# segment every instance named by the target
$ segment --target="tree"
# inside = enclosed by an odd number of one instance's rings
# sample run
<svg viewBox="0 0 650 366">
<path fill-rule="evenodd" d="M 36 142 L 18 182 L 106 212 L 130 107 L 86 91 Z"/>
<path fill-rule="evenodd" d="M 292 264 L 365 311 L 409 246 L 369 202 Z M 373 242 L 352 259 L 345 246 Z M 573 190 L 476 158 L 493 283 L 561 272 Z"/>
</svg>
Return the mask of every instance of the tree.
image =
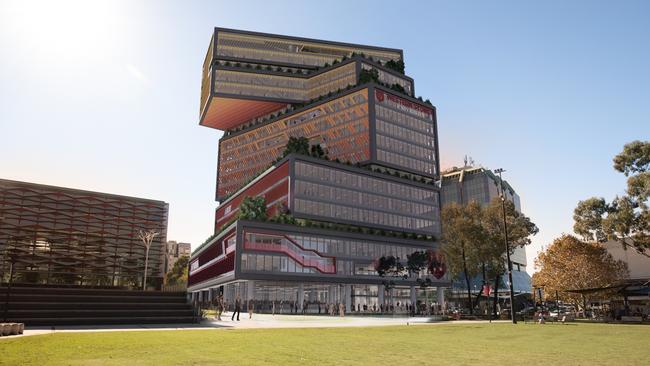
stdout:
<svg viewBox="0 0 650 366">
<path fill-rule="evenodd" d="M 614 240 L 620 243 L 624 249 L 632 248 L 641 254 L 650 257 L 650 213 L 648 202 L 650 195 L 650 142 L 634 141 L 625 145 L 622 152 L 615 156 L 613 160 L 613 168 L 628 177 L 626 195 L 619 197 L 615 197 L 611 203 L 607 203 L 604 198 L 597 198 L 593 197 L 579 202 L 574 212 L 574 232 L 582 236 L 584 240 L 603 242 L 607 240 Z"/>
<path fill-rule="evenodd" d="M 493 310 L 495 317 L 498 299 L 499 281 L 501 276 L 506 270 L 506 257 L 503 209 L 502 204 L 505 204 L 505 211 L 508 234 L 508 240 L 511 256 L 517 247 L 523 247 L 531 243 L 530 237 L 536 235 L 539 231 L 538 227 L 525 215 L 517 211 L 512 201 L 508 200 L 502 203 L 501 198 L 495 198 L 484 208 L 483 219 L 483 228 L 487 239 L 483 243 L 486 256 L 481 258 L 489 263 L 489 276 L 495 276 L 494 287 Z M 511 304 L 512 309 L 514 312 L 514 304 Z"/>
<path fill-rule="evenodd" d="M 142 289 L 146 291 L 146 286 L 148 267 L 148 263 L 149 251 L 154 238 L 160 234 L 159 232 L 153 230 L 149 230 L 145 231 L 141 230 L 137 233 L 140 239 L 145 247 L 145 258 L 144 267 L 143 280 Z"/>
<path fill-rule="evenodd" d="M 451 275 L 456 278 L 463 274 L 467 289 L 467 298 L 469 305 L 470 314 L 473 314 L 473 309 L 470 284 L 470 279 L 478 273 L 478 267 L 479 259 L 477 242 L 482 242 L 483 229 L 481 223 L 481 208 L 479 204 L 475 202 L 471 202 L 466 205 L 461 205 L 454 203 L 444 206 L 441 213 L 442 219 L 443 233 L 442 237 L 443 247 L 442 247 L 448 262 Z"/>
<path fill-rule="evenodd" d="M 305 137 L 289 137 L 287 144 L 282 156 L 285 157 L 291 153 L 295 153 L 303 155 L 310 155 L 310 149 L 309 140 Z"/>
<path fill-rule="evenodd" d="M 187 284 L 188 274 L 188 270 L 189 256 L 181 256 L 175 263 L 173 267 L 165 275 L 165 281 L 167 285 L 176 285 Z"/>
<path fill-rule="evenodd" d="M 621 261 L 614 260 L 604 247 L 597 243 L 590 243 L 584 242 L 571 235 L 564 235 L 553 241 L 546 251 L 540 253 L 535 262 L 536 267 L 540 270 L 533 275 L 533 286 L 538 287 L 543 287 L 546 293 L 553 293 L 557 292 L 561 300 L 574 303 L 577 307 L 581 300 L 583 311 L 586 307 L 586 296 L 567 292 L 567 290 L 589 289 L 606 287 L 614 284 L 628 276 L 627 265 Z"/>
<path fill-rule="evenodd" d="M 265 199 L 264 197 L 254 197 L 246 196 L 242 201 L 239 207 L 239 212 L 238 219 L 255 220 L 262 221 L 266 220 L 267 216 L 267 209 Z"/>
<path fill-rule="evenodd" d="M 368 69 L 362 69 L 359 75 L 359 84 L 363 84 L 371 82 L 379 83 L 379 75 L 378 70 L 374 69 L 366 70 Z"/>
<path fill-rule="evenodd" d="M 396 61 L 392 60 L 387 61 L 384 65 L 386 67 L 393 70 L 401 73 L 404 74 L 405 65 L 402 59 Z"/>
</svg>

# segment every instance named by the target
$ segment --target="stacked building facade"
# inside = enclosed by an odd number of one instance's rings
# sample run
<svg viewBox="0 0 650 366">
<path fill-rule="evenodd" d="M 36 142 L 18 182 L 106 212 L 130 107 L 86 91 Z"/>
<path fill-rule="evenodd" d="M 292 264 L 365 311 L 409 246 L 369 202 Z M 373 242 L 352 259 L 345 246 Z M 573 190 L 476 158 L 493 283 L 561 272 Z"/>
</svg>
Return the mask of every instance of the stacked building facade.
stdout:
<svg viewBox="0 0 650 366">
<path fill-rule="evenodd" d="M 194 251 L 190 259 L 188 289 L 203 301 L 222 294 L 228 302 L 238 298 L 255 301 L 261 311 L 283 307 L 313 312 L 324 310 L 329 304 L 342 304 L 349 311 L 407 310 L 426 300 L 417 279 L 429 278 L 429 295 L 436 293 L 436 301 L 442 302 L 443 288 L 451 283 L 444 274 L 444 262 L 436 260 L 430 272 L 387 280 L 376 273 L 378 258 L 392 255 L 404 261 L 413 252 L 427 252 L 430 258 L 439 258 L 440 216 L 439 159 L 436 112 L 430 102 L 415 98 L 413 79 L 404 74 L 403 50 L 215 28 L 203 66 L 200 125 L 225 131 L 219 142 L 216 190 L 215 235 Z M 264 197 L 269 220 L 252 221 L 239 219 L 239 205 L 247 197 Z M 294 154 L 283 155 L 290 137 L 303 137 L 326 152 L 327 159 Z"/>
</svg>

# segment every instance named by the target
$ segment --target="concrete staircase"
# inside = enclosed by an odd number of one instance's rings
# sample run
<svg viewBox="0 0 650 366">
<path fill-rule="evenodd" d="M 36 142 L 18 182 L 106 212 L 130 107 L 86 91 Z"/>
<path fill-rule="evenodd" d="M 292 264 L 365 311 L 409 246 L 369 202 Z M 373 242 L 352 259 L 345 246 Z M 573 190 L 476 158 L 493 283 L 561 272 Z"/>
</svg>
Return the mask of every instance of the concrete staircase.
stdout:
<svg viewBox="0 0 650 366">
<path fill-rule="evenodd" d="M 130 290 L 108 289 L 71 288 L 19 286 L 15 286 L 11 288 L 6 322 L 19 322 L 31 326 L 86 325 L 127 324 L 148 324 L 193 323 L 195 319 L 192 305 L 187 301 L 185 292 L 134 291 Z M 4 321 L 7 286 L 0 286 L 0 321 Z"/>
</svg>

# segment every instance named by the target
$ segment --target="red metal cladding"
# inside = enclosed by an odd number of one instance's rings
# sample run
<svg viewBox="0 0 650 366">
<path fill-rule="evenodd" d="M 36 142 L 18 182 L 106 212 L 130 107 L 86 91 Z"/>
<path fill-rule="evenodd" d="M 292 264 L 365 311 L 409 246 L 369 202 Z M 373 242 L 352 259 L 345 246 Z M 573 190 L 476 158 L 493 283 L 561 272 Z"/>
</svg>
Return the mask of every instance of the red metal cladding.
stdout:
<svg viewBox="0 0 650 366">
<path fill-rule="evenodd" d="M 195 273 L 188 276 L 188 285 L 191 286 L 196 284 L 219 276 L 220 275 L 233 271 L 234 271 L 235 259 L 235 251 L 226 255 L 222 260 L 218 261 Z"/>
<path fill-rule="evenodd" d="M 244 198 L 248 196 L 254 197 L 259 196 L 264 197 L 269 208 L 268 214 L 273 215 L 276 211 L 278 205 L 286 202 L 289 189 L 289 162 L 286 162 L 281 165 L 242 192 L 235 196 L 229 201 L 217 208 L 215 220 L 216 223 L 215 228 L 217 230 L 223 225 L 229 222 L 237 214 L 239 205 Z"/>
</svg>

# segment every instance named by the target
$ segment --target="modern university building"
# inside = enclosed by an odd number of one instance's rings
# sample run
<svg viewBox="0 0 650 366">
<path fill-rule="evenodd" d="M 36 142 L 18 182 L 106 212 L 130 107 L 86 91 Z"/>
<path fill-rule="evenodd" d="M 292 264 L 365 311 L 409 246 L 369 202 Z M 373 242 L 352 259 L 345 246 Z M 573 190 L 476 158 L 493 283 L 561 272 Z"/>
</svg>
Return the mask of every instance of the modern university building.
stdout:
<svg viewBox="0 0 650 366">
<path fill-rule="evenodd" d="M 203 66 L 200 125 L 225 131 L 219 142 L 216 193 L 215 234 L 193 252 L 190 261 L 188 290 L 196 300 L 205 301 L 222 294 L 229 303 L 237 297 L 256 302 L 256 311 L 285 311 L 297 307 L 313 314 L 329 304 L 344 304 L 347 311 L 378 311 L 388 309 L 403 311 L 419 303 L 444 301 L 444 288 L 451 286 L 439 250 L 440 222 L 439 157 L 436 112 L 431 103 L 415 97 L 413 79 L 404 75 L 403 50 L 215 28 Z M 379 258 L 391 255 L 405 260 L 413 252 L 426 252 L 429 259 L 428 271 L 415 276 L 386 279 L 379 276 L 375 268 Z M 268 220 L 239 220 L 239 206 L 245 197 L 264 197 Z M 296 154 L 283 155 L 290 137 L 306 137 L 310 144 L 322 147 L 329 159 Z M 431 286 L 423 289 L 417 284 L 427 277 Z"/>
</svg>

